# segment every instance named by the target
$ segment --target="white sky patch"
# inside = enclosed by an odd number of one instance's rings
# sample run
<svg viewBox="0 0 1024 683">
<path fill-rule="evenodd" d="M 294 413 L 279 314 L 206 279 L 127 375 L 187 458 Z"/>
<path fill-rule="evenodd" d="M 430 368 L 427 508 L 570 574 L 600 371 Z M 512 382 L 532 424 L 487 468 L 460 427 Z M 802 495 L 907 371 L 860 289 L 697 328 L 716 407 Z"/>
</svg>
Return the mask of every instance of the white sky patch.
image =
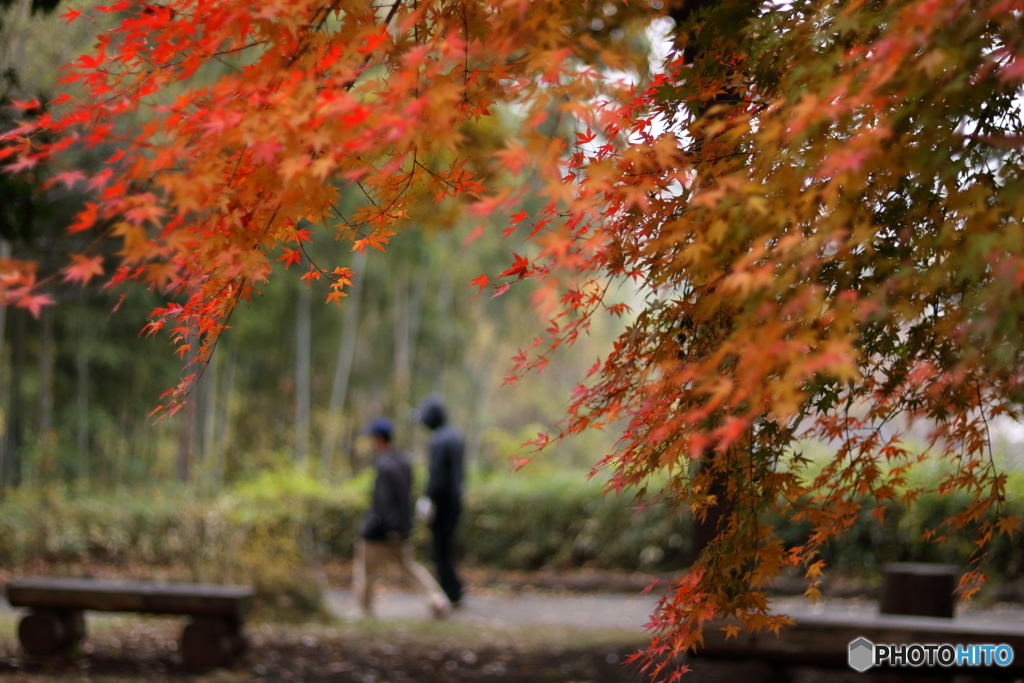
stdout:
<svg viewBox="0 0 1024 683">
<path fill-rule="evenodd" d="M 652 74 L 659 74 L 664 72 L 665 63 L 673 47 L 673 34 L 676 22 L 667 17 L 658 17 L 652 21 L 646 30 L 646 35 L 651 47 L 649 58 L 649 69 Z"/>
</svg>

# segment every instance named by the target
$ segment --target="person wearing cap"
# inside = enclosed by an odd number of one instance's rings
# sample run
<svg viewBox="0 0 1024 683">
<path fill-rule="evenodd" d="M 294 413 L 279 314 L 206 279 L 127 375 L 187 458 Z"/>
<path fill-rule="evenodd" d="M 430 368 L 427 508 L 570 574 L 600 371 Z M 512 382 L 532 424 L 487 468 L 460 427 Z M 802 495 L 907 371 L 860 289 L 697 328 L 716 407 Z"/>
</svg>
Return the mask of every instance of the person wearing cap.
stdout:
<svg viewBox="0 0 1024 683">
<path fill-rule="evenodd" d="M 415 561 L 413 548 L 408 539 L 412 526 L 412 471 L 409 457 L 392 445 L 393 431 L 390 421 L 380 416 L 371 422 L 365 432 L 373 439 L 375 455 L 374 465 L 376 473 L 371 507 L 365 515 L 355 542 L 354 591 L 358 603 L 360 617 L 372 616 L 372 582 L 378 567 L 386 561 L 392 561 L 399 565 L 407 580 L 427 596 L 435 618 L 442 618 L 450 612 L 451 604 L 428 570 Z"/>
<path fill-rule="evenodd" d="M 456 528 L 462 507 L 463 481 L 463 463 L 465 447 L 465 440 L 460 430 L 448 423 L 447 411 L 440 396 L 433 394 L 423 400 L 419 408 L 419 420 L 433 432 L 429 449 L 429 478 L 425 494 L 430 501 L 427 514 L 433 537 L 433 553 L 438 579 L 442 588 L 453 606 L 458 606 L 462 597 L 463 586 L 456 569 L 456 558 L 454 541 Z"/>
</svg>

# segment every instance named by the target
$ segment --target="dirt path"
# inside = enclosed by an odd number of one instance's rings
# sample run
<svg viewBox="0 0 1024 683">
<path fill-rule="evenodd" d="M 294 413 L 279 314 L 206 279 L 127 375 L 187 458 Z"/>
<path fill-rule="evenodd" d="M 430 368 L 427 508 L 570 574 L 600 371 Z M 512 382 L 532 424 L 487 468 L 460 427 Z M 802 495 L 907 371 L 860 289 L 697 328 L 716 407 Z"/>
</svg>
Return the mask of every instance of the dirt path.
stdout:
<svg viewBox="0 0 1024 683">
<path fill-rule="evenodd" d="M 515 624 L 533 624 L 567 626 L 592 630 L 619 630 L 642 635 L 656 602 L 653 597 L 621 595 L 564 595 L 527 592 L 512 596 L 482 595 L 467 595 L 459 609 L 453 612 L 450 619 L 459 622 L 497 626 Z M 425 620 L 430 618 L 430 611 L 424 600 L 419 596 L 408 592 L 388 591 L 377 594 L 374 605 L 374 615 L 381 619 L 402 619 Z M 342 620 L 352 618 L 355 605 L 350 592 L 341 590 L 332 590 L 326 594 L 328 609 Z"/>
<path fill-rule="evenodd" d="M 655 595 L 611 594 L 572 594 L 536 591 L 522 591 L 515 594 L 471 594 L 465 598 L 463 607 L 451 615 L 453 621 L 497 626 L 515 624 L 559 625 L 592 630 L 618 630 L 642 636 L 657 601 Z M 878 614 L 877 601 L 865 598 L 823 598 L 815 602 L 802 597 L 776 597 L 772 602 L 773 609 L 799 620 L 802 615 L 829 615 L 839 619 L 846 615 L 853 616 Z M 430 620 L 430 610 L 419 595 L 399 590 L 378 591 L 374 606 L 375 616 L 383 620 Z M 972 602 L 960 604 L 955 620 L 970 623 L 1024 623 L 1024 603 L 1001 603 L 989 606 Z M 329 612 L 341 619 L 352 619 L 355 605 L 350 592 L 345 590 L 331 590 L 325 595 Z"/>
</svg>

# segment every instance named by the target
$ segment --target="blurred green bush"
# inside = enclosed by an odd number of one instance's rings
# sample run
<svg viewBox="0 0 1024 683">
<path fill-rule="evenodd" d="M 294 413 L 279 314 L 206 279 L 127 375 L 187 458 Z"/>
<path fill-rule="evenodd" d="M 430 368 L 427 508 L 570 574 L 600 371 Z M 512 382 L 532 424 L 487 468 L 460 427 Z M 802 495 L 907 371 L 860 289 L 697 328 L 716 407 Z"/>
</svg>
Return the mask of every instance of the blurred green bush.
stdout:
<svg viewBox="0 0 1024 683">
<path fill-rule="evenodd" d="M 471 488 L 459 533 L 460 547 L 465 561 L 476 565 L 518 570 L 534 570 L 544 567 L 563 568 L 586 567 L 626 570 L 671 571 L 684 565 L 689 552 L 687 517 L 663 504 L 655 504 L 639 509 L 630 495 L 604 495 L 600 481 L 587 481 L 585 473 L 554 470 L 550 472 L 495 476 Z"/>
<path fill-rule="evenodd" d="M 351 558 L 356 527 L 367 505 L 371 480 L 368 472 L 341 485 L 330 485 L 294 472 L 275 472 L 233 488 L 214 498 L 203 498 L 185 489 L 76 493 L 59 486 L 11 491 L 0 505 L 0 567 L 17 568 L 39 561 L 52 564 L 97 563 L 123 565 L 186 566 L 196 581 L 254 581 L 254 567 L 313 564 L 327 558 Z M 603 496 L 599 482 L 588 482 L 579 472 L 555 472 L 541 476 L 496 475 L 471 486 L 460 531 L 460 547 L 467 563 L 510 569 L 589 566 L 605 568 L 668 570 L 679 566 L 687 549 L 683 520 L 660 504 L 638 511 L 630 496 Z M 413 539 L 425 553 L 429 535 L 418 527 Z M 280 562 L 247 561 L 247 554 L 279 556 Z"/>
<path fill-rule="evenodd" d="M 201 497 L 184 488 L 112 492 L 77 492 L 58 486 L 10 491 L 0 504 L 0 568 L 22 570 L 42 564 L 69 566 L 99 564 L 144 567 L 178 567 L 192 581 L 255 584 L 265 607 L 278 617 L 292 610 L 306 615 L 319 609 L 320 599 L 316 569 L 325 559 L 350 559 L 356 525 L 368 503 L 370 472 L 341 484 L 328 484 L 307 475 L 286 471 L 267 474 L 213 498 Z M 690 552 L 687 516 L 658 503 L 638 510 L 630 496 L 603 495 L 601 484 L 578 472 L 539 470 L 529 474 L 493 475 L 470 484 L 459 538 L 462 556 L 467 564 L 513 570 L 585 568 L 659 572 L 682 569 Z M 920 541 L 922 530 L 935 528 L 965 502 L 955 497 L 923 496 L 911 510 L 891 506 L 883 524 L 871 519 L 869 505 L 849 533 L 825 547 L 824 557 L 832 573 L 848 575 L 874 574 L 884 561 L 950 561 L 964 567 L 972 549 L 967 536 L 939 545 Z M 997 578 L 1016 578 L 1024 573 L 1024 543 L 1003 536 L 993 543 L 988 571 Z M 801 542 L 808 530 L 801 525 L 778 524 L 780 536 L 790 546 Z M 1024 496 L 1009 495 L 1004 512 L 1024 519 Z M 413 539 L 427 557 L 428 532 L 418 526 Z"/>
</svg>

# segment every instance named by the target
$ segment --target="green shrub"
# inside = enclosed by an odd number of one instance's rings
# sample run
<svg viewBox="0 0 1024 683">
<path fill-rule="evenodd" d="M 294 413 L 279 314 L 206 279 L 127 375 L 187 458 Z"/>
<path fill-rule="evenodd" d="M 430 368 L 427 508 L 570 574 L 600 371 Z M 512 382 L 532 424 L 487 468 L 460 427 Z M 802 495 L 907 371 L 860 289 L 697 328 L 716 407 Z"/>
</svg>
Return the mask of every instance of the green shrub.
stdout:
<svg viewBox="0 0 1024 683">
<path fill-rule="evenodd" d="M 224 492 L 216 498 L 201 498 L 182 488 L 106 493 L 76 493 L 60 487 L 10 492 L 0 505 L 0 567 L 20 569 L 43 562 L 57 567 L 94 564 L 147 567 L 157 574 L 169 567 L 188 580 L 256 585 L 267 614 L 307 616 L 320 610 L 320 589 L 314 570 L 324 559 L 350 559 L 356 526 L 368 503 L 370 473 L 342 485 L 330 485 L 295 472 L 276 472 Z M 494 475 L 470 484 L 459 534 L 463 559 L 471 565 L 520 570 L 585 567 L 659 572 L 681 570 L 690 552 L 687 516 L 658 503 L 638 510 L 629 495 L 604 495 L 599 481 L 587 481 L 582 473 L 538 470 L 514 475 Z M 965 503 L 956 497 L 923 496 L 910 511 L 893 506 L 882 524 L 871 519 L 868 505 L 848 534 L 825 547 L 822 554 L 832 573 L 875 574 L 883 562 L 913 560 L 940 561 L 965 565 L 972 549 L 970 538 L 956 538 L 941 546 L 920 541 L 922 530 L 935 528 Z M 1024 573 L 1024 548 L 1018 539 L 999 538 L 992 544 L 989 571 L 997 577 L 1014 578 Z M 779 524 L 779 534 L 787 545 L 800 544 L 808 531 L 805 525 Z M 1009 495 L 1005 512 L 1024 518 L 1024 496 Z M 423 557 L 428 555 L 428 533 L 419 526 L 412 537 Z"/>
<path fill-rule="evenodd" d="M 555 472 L 542 476 L 492 478 L 470 490 L 460 533 L 460 544 L 465 559 L 474 564 L 510 569 L 532 570 L 544 567 L 568 568 L 585 566 L 608 569 L 663 571 L 681 567 L 689 547 L 684 519 L 660 503 L 638 511 L 630 496 L 605 495 L 598 481 L 585 482 L 584 476 L 575 472 Z"/>
</svg>

